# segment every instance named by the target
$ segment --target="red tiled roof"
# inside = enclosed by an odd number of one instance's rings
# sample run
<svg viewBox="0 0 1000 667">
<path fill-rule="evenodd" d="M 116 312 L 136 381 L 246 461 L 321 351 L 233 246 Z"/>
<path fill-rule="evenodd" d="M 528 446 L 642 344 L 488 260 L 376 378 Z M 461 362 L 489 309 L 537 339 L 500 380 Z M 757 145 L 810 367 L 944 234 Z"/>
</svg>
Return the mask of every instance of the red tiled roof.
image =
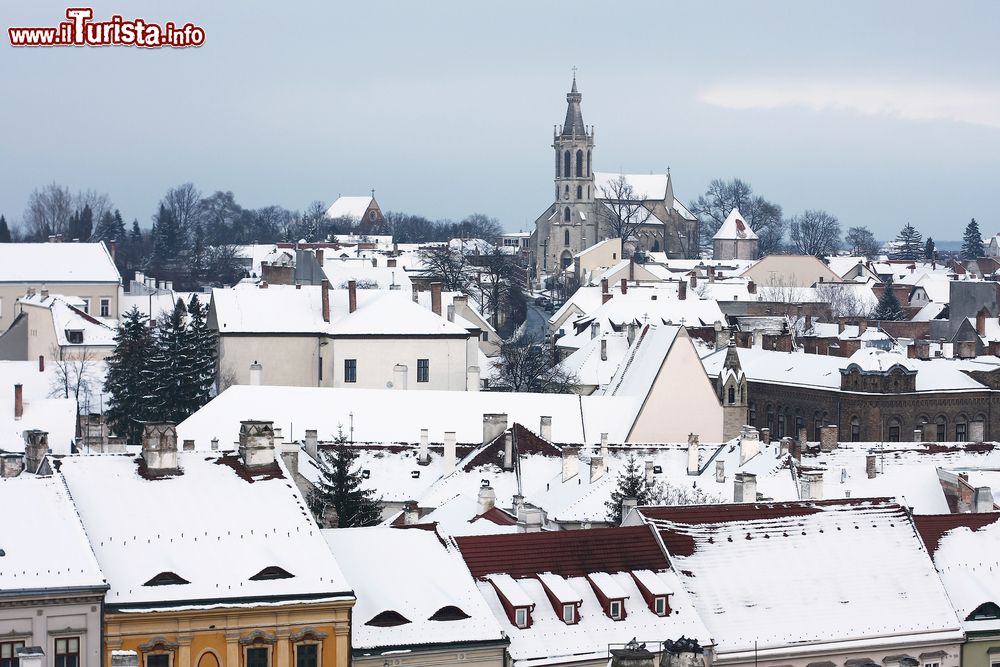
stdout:
<svg viewBox="0 0 1000 667">
<path fill-rule="evenodd" d="M 974 531 L 1000 520 L 1000 513 L 966 513 L 960 514 L 925 515 L 914 516 L 916 527 L 929 553 L 933 557 L 941 539 L 950 530 L 960 527 L 968 527 Z"/>
<path fill-rule="evenodd" d="M 503 465 L 505 437 L 508 432 L 512 432 L 514 436 L 513 445 L 517 456 L 533 454 L 544 455 L 555 457 L 561 457 L 561 450 L 523 426 L 516 423 L 486 446 L 464 466 L 463 471 L 470 472 L 476 467 L 492 463 L 498 467 Z"/>
<path fill-rule="evenodd" d="M 516 525 L 517 519 L 509 513 L 499 508 L 494 507 L 489 510 L 471 519 L 470 523 L 481 519 L 489 521 L 495 524 L 503 526 L 510 525 Z"/>
<path fill-rule="evenodd" d="M 566 577 L 579 577 L 596 572 L 622 572 L 645 569 L 656 571 L 670 567 L 652 530 L 649 526 L 629 527 L 480 536 L 457 537 L 456 541 L 473 577 L 504 573 L 517 577 L 528 577 L 539 573 L 550 572 Z"/>
</svg>

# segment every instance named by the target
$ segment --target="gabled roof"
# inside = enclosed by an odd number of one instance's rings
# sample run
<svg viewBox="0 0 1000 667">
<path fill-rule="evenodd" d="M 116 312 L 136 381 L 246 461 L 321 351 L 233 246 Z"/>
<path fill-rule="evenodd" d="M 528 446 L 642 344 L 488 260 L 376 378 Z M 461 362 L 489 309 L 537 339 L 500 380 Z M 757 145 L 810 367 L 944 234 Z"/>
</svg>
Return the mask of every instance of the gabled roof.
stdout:
<svg viewBox="0 0 1000 667">
<path fill-rule="evenodd" d="M 72 283 L 108 283 L 119 284 L 121 279 L 113 260 L 103 243 L 0 243 L 0 282 L 43 284 Z"/>
<path fill-rule="evenodd" d="M 56 454 L 69 454 L 76 435 L 77 417 L 77 405 L 73 398 L 50 398 L 53 383 L 57 382 L 57 370 L 54 363 L 48 363 L 45 372 L 39 372 L 37 361 L 0 361 L 0 373 L 5 385 L 3 389 L 8 399 L 0 401 L 0 452 L 24 452 L 24 431 L 36 429 L 48 432 L 49 448 Z M 23 412 L 21 419 L 15 419 L 12 385 L 22 384 Z M 103 377 L 105 362 L 93 362 L 91 381 Z"/>
<path fill-rule="evenodd" d="M 595 199 L 601 200 L 608 199 L 605 195 L 605 190 L 610 194 L 613 190 L 613 183 L 622 177 L 632 189 L 635 201 L 661 201 L 666 199 L 668 191 L 669 174 L 625 174 L 610 172 L 598 172 L 594 171 Z"/>
<path fill-rule="evenodd" d="M 340 196 L 327 210 L 325 215 L 329 218 L 349 218 L 355 220 L 360 220 L 374 201 L 373 196 Z"/>
<path fill-rule="evenodd" d="M 713 238 L 715 240 L 756 240 L 758 237 L 743 217 L 737 208 L 733 208 Z"/>
<path fill-rule="evenodd" d="M 37 292 L 31 296 L 19 297 L 18 304 L 39 307 L 50 311 L 57 344 L 61 346 L 70 346 L 79 345 L 83 347 L 114 346 L 115 329 L 113 320 L 102 320 L 92 316 L 83 311 L 83 301 L 77 297 L 58 295 L 50 295 L 44 298 Z M 71 343 L 68 338 L 67 331 L 81 331 L 83 335 L 82 343 Z"/>
<path fill-rule="evenodd" d="M 655 536 L 648 526 L 601 528 L 588 530 L 526 533 L 507 535 L 471 536 L 455 538 L 463 556 L 473 576 L 478 578 L 493 574 L 508 574 L 514 577 L 527 577 L 547 572 L 567 577 L 581 577 L 593 572 L 625 572 L 644 569 L 661 570 L 670 567 Z"/>
</svg>

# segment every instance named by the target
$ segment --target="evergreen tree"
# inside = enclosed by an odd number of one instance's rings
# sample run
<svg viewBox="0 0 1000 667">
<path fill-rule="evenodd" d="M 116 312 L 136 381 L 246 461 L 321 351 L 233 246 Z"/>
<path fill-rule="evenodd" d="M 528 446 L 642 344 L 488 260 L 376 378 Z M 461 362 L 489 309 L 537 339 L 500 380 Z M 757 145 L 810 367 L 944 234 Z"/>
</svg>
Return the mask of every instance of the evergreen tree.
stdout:
<svg viewBox="0 0 1000 667">
<path fill-rule="evenodd" d="M 111 238 L 122 243 L 126 240 L 126 232 L 124 223 L 120 211 L 116 209 L 113 215 L 113 230 Z"/>
<path fill-rule="evenodd" d="M 143 239 L 143 235 L 137 219 L 134 219 L 132 225 L 129 237 L 129 241 L 137 245 L 141 244 Z"/>
<path fill-rule="evenodd" d="M 333 450 L 324 450 L 321 455 L 325 462 L 320 471 L 320 478 L 318 486 L 310 492 L 307 502 L 317 521 L 321 526 L 342 528 L 377 525 L 381 520 L 380 499 L 375 497 L 373 489 L 361 489 L 362 479 L 359 468 L 355 467 L 357 455 L 355 450 L 347 445 L 346 438 L 341 430 L 335 440 Z M 326 526 L 327 519 L 332 513 L 331 526 Z"/>
<path fill-rule="evenodd" d="M 891 273 L 884 284 L 885 290 L 876 307 L 872 315 L 873 318 L 879 320 L 903 320 L 905 316 L 900 303 L 894 292 Z"/>
<path fill-rule="evenodd" d="M 126 438 L 130 444 L 141 444 L 142 422 L 149 418 L 146 409 L 148 392 L 146 383 L 148 378 L 147 369 L 154 342 L 148 326 L 146 317 L 133 307 L 122 318 L 115 336 L 115 351 L 107 358 L 107 373 L 103 390 L 110 394 L 106 417 L 114 432 Z"/>
<path fill-rule="evenodd" d="M 896 239 L 897 245 L 895 252 L 893 254 L 893 259 L 912 260 L 916 260 L 924 253 L 924 247 L 921 234 L 908 222 L 901 230 Z"/>
<path fill-rule="evenodd" d="M 106 211 L 99 221 L 93 233 L 93 241 L 105 241 L 116 240 L 114 236 L 114 218 L 111 211 Z"/>
<path fill-rule="evenodd" d="M 622 513 L 622 502 L 627 498 L 635 498 L 638 505 L 648 505 L 654 500 L 653 491 L 646 483 L 645 472 L 634 455 L 630 454 L 623 469 L 619 474 L 616 487 L 612 492 L 610 500 L 605 502 L 608 520 L 615 525 L 620 525 L 623 518 Z"/>
<path fill-rule="evenodd" d="M 159 420 L 179 423 L 189 414 L 188 409 L 191 389 L 193 385 L 193 355 L 186 329 L 187 310 L 183 300 L 178 299 L 171 313 L 161 318 L 155 338 L 154 350 L 146 368 L 145 386 L 150 389 L 148 396 L 148 410 Z"/>
<path fill-rule="evenodd" d="M 935 259 L 936 253 L 936 246 L 932 238 L 933 237 L 928 237 L 925 244 L 924 251 L 924 259 L 929 261 Z"/>
<path fill-rule="evenodd" d="M 985 256 L 985 251 L 981 233 L 979 226 L 974 217 L 966 227 L 963 237 L 963 243 L 961 253 L 962 259 L 975 259 Z"/>
<path fill-rule="evenodd" d="M 189 316 L 187 327 L 187 333 L 189 340 L 187 347 L 192 350 L 191 388 L 187 409 L 189 415 L 204 405 L 211 399 L 216 377 L 217 333 L 207 327 L 208 306 L 201 304 L 197 294 L 193 294 L 187 307 Z"/>
<path fill-rule="evenodd" d="M 4 216 L 0 215 L 0 243 L 10 243 L 12 239 L 9 227 L 7 222 Z"/>
</svg>

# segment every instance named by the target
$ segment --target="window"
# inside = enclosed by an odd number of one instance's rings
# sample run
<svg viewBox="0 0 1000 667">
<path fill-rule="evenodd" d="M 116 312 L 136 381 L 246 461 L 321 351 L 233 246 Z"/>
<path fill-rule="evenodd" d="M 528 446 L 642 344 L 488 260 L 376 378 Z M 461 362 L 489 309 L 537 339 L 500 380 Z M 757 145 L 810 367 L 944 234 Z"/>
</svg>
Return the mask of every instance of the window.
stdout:
<svg viewBox="0 0 1000 667">
<path fill-rule="evenodd" d="M 571 172 L 571 155 L 569 150 L 564 151 L 563 170 L 563 177 L 569 177 Z"/>
<path fill-rule="evenodd" d="M 252 647 L 246 649 L 246 667 L 268 667 L 269 649 L 265 647 Z"/>
<path fill-rule="evenodd" d="M 556 178 L 559 178 L 561 174 L 560 171 L 560 157 L 558 148 L 555 153 L 555 174 Z"/>
<path fill-rule="evenodd" d="M 565 623 L 570 624 L 575 623 L 575 609 L 574 605 L 570 604 L 565 604 L 562 608 L 562 619 Z"/>
<path fill-rule="evenodd" d="M 319 667 L 318 654 L 319 644 L 311 643 L 306 644 L 296 644 L 295 663 L 295 667 Z"/>
<path fill-rule="evenodd" d="M 857 417 L 851 419 L 851 442 L 859 442 L 861 438 L 860 433 L 860 423 Z"/>
<path fill-rule="evenodd" d="M 654 600 L 654 611 L 658 616 L 662 616 L 666 615 L 666 598 L 662 596 L 657 596 Z"/>
<path fill-rule="evenodd" d="M 370 210 L 369 213 L 369 220 L 371 221 L 375 221 L 376 219 L 377 214 L 375 210 Z"/>
<path fill-rule="evenodd" d="M 167 653 L 157 653 L 157 654 L 146 655 L 146 667 L 169 667 L 170 661 L 170 655 Z"/>
<path fill-rule="evenodd" d="M 567 223 L 571 221 L 571 212 L 569 207 L 564 208 L 564 213 L 563 217 L 565 223 L 566 221 Z M 567 234 L 568 236 L 568 232 L 567 230 Z M 567 243 L 568 245 L 568 240 Z"/>
<path fill-rule="evenodd" d="M 90 299 L 88 298 L 81 298 L 83 305 L 82 309 L 84 313 L 90 314 Z"/>
<path fill-rule="evenodd" d="M 732 385 L 728 389 L 728 394 L 727 399 L 729 404 L 735 404 L 735 389 Z"/>
<path fill-rule="evenodd" d="M 945 441 L 947 438 L 947 428 L 946 421 L 944 417 L 939 417 L 936 422 L 936 441 L 941 442 Z"/>
<path fill-rule="evenodd" d="M 102 318 L 106 318 L 110 316 L 110 299 L 106 298 L 102 298 L 100 301 L 100 315 Z"/>
<path fill-rule="evenodd" d="M 318 358 L 318 381 L 322 383 L 323 377 L 323 359 L 321 355 Z"/>
<path fill-rule="evenodd" d="M 564 245 L 569 246 L 570 244 L 570 233 L 568 229 L 564 231 Z"/>
<path fill-rule="evenodd" d="M 583 177 L 583 154 L 582 150 L 578 150 L 576 154 L 576 177 Z"/>
<path fill-rule="evenodd" d="M 582 199 L 582 186 L 577 186 L 576 194 L 576 198 L 579 200 Z"/>
<path fill-rule="evenodd" d="M 429 359 L 417 359 L 417 383 L 425 383 L 429 382 Z"/>
<path fill-rule="evenodd" d="M 489 336 L 488 332 L 485 331 L 481 333 L 481 340 L 484 341 L 489 341 Z"/>
<path fill-rule="evenodd" d="M 963 422 L 957 422 L 955 426 L 955 438 L 957 442 L 963 442 L 967 440 L 968 430 L 968 426 L 966 422 L 962 421 Z"/>
<path fill-rule="evenodd" d="M 66 335 L 68 343 L 73 344 L 83 344 L 83 330 L 66 330 Z"/>
<path fill-rule="evenodd" d="M 79 667 L 80 662 L 79 637 L 68 637 L 55 639 L 55 662 L 54 667 Z"/>
<path fill-rule="evenodd" d="M 523 607 L 515 608 L 515 625 L 519 628 L 526 628 L 528 623 L 527 618 L 528 618 L 527 609 Z"/>
<path fill-rule="evenodd" d="M 17 650 L 25 646 L 24 642 L 6 642 L 0 644 L 0 667 L 18 667 L 19 661 L 17 655 Z"/>
<path fill-rule="evenodd" d="M 923 663 L 923 667 L 940 667 L 940 663 L 936 661 L 934 662 L 927 662 Z"/>
<path fill-rule="evenodd" d="M 894 420 L 889 424 L 888 435 L 888 441 L 893 442 L 900 442 L 900 426 L 898 420 Z"/>
<path fill-rule="evenodd" d="M 614 600 L 609 603 L 609 616 L 614 620 L 620 620 L 622 616 L 621 613 L 621 606 L 622 604 L 620 600 Z"/>
<path fill-rule="evenodd" d="M 356 383 L 356 376 L 357 366 L 356 359 L 344 359 L 344 383 Z"/>
<path fill-rule="evenodd" d="M 591 174 L 591 152 L 592 151 L 588 150 L 587 155 L 587 175 L 590 176 Z M 588 198 L 589 196 L 589 186 L 588 188 Z"/>
</svg>

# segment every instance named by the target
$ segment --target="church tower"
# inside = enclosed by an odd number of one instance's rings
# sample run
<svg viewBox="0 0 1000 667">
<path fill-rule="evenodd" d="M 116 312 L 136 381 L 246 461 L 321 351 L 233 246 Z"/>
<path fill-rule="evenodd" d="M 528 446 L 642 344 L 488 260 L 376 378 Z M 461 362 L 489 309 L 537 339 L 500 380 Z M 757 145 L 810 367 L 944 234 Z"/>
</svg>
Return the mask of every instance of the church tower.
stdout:
<svg viewBox="0 0 1000 667">
<path fill-rule="evenodd" d="M 723 367 L 718 379 L 718 389 L 723 409 L 723 439 L 728 440 L 738 436 L 747 420 L 747 381 L 740 362 L 736 344 L 735 330 L 730 332 L 726 356 Z"/>
<path fill-rule="evenodd" d="M 597 242 L 597 221 L 594 213 L 594 182 L 592 166 L 594 142 L 593 128 L 587 128 L 583 122 L 581 107 L 582 96 L 578 90 L 574 72 L 571 91 L 567 95 L 567 110 L 564 123 L 561 128 L 554 129 L 553 147 L 555 156 L 555 205 L 551 220 L 548 253 L 554 264 L 565 267 L 572 263 L 572 256 Z"/>
</svg>

